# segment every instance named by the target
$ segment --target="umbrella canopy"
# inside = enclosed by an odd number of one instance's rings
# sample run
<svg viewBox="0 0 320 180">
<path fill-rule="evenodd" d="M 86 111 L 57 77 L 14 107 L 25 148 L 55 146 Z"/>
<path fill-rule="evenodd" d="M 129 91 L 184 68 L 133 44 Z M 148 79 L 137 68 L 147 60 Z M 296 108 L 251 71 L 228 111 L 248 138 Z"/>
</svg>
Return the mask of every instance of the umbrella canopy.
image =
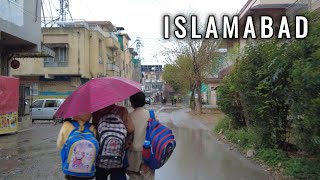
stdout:
<svg viewBox="0 0 320 180">
<path fill-rule="evenodd" d="M 65 100 L 56 113 L 53 117 L 68 118 L 75 116 L 94 112 L 105 107 L 121 101 L 138 92 L 141 91 L 141 84 L 134 81 L 119 77 L 105 77 L 93 79 L 81 86 L 77 89 Z"/>
</svg>

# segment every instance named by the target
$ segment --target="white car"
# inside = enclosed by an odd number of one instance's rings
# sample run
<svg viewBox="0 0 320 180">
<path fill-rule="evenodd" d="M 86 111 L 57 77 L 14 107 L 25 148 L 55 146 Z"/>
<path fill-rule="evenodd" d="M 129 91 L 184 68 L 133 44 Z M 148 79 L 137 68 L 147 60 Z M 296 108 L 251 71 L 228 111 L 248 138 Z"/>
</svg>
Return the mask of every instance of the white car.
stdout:
<svg viewBox="0 0 320 180">
<path fill-rule="evenodd" d="M 39 100 L 35 100 L 31 105 L 31 110 L 32 122 L 34 122 L 34 120 L 51 120 L 55 119 L 53 117 L 56 112 L 61 105 L 64 101 L 66 99 L 37 99 Z"/>
</svg>

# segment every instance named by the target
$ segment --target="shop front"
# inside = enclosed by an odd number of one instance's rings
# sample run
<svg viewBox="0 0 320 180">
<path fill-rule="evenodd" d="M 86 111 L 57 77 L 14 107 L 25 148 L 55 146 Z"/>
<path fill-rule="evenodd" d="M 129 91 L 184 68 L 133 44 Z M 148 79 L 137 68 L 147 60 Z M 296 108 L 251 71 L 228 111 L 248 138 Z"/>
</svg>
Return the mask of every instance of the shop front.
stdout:
<svg viewBox="0 0 320 180">
<path fill-rule="evenodd" d="M 19 79 L 10 77 L 0 76 L 0 134 L 14 133 L 18 131 L 18 114 L 19 94 Z"/>
</svg>

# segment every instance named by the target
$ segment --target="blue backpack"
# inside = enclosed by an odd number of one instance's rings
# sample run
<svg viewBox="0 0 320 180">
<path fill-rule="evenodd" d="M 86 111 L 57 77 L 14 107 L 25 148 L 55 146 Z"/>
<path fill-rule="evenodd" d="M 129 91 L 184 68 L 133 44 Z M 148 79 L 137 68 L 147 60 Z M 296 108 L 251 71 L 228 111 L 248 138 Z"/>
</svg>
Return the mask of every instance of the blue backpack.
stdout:
<svg viewBox="0 0 320 180">
<path fill-rule="evenodd" d="M 69 122 L 71 122 L 75 128 L 70 134 L 68 138 L 61 151 L 62 169 L 64 174 L 73 176 L 82 177 L 91 177 L 95 175 L 95 165 L 98 151 L 99 147 L 99 144 L 94 135 L 90 130 L 91 124 L 88 122 L 84 124 L 84 129 L 82 132 L 78 130 L 80 125 L 77 121 L 73 120 Z"/>
<path fill-rule="evenodd" d="M 154 170 L 158 169 L 164 165 L 170 157 L 174 150 L 176 146 L 176 142 L 174 138 L 173 132 L 167 127 L 158 122 L 155 118 L 154 112 L 153 110 L 149 110 L 150 116 L 150 120 L 149 118 L 147 128 L 146 135 L 146 139 L 143 148 L 142 156 L 143 156 L 144 163 L 148 165 L 152 170 Z"/>
</svg>

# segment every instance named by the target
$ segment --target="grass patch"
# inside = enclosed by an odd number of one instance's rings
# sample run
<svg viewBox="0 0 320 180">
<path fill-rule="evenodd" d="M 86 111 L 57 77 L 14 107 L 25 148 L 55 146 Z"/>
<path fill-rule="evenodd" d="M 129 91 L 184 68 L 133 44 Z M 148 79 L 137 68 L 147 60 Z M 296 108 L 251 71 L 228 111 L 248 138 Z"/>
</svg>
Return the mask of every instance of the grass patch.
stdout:
<svg viewBox="0 0 320 180">
<path fill-rule="evenodd" d="M 297 158 L 293 158 L 285 162 L 285 169 L 284 174 L 288 176 L 293 177 L 297 179 L 310 180 L 319 180 L 320 178 L 320 158 L 315 159 Z"/>
<path fill-rule="evenodd" d="M 259 139 L 255 130 L 256 129 L 250 128 L 234 129 L 230 128 L 230 119 L 227 117 L 226 117 L 222 119 L 215 125 L 214 131 L 217 135 L 221 131 L 230 142 L 237 144 L 242 148 L 246 150 L 247 149 L 256 148 L 260 143 Z"/>
<path fill-rule="evenodd" d="M 213 130 L 217 134 L 222 132 L 225 136 L 227 140 L 240 146 L 241 149 L 245 150 L 250 149 L 256 149 L 256 154 L 255 158 L 260 161 L 271 167 L 280 169 L 282 167 L 284 175 L 295 179 L 304 180 L 320 180 L 320 156 L 312 159 L 303 158 L 294 156 L 290 157 L 285 151 L 273 148 L 264 148 L 263 143 L 259 138 L 258 132 L 254 128 L 250 128 L 234 129 L 230 128 L 230 120 L 227 116 L 218 122 Z"/>
<path fill-rule="evenodd" d="M 285 162 L 289 160 L 289 158 L 286 153 L 280 150 L 276 149 L 266 148 L 268 149 L 258 149 L 256 153 L 256 158 L 263 161 L 263 162 L 272 167 L 275 167 L 279 165 L 279 163 L 283 164 Z"/>
</svg>

